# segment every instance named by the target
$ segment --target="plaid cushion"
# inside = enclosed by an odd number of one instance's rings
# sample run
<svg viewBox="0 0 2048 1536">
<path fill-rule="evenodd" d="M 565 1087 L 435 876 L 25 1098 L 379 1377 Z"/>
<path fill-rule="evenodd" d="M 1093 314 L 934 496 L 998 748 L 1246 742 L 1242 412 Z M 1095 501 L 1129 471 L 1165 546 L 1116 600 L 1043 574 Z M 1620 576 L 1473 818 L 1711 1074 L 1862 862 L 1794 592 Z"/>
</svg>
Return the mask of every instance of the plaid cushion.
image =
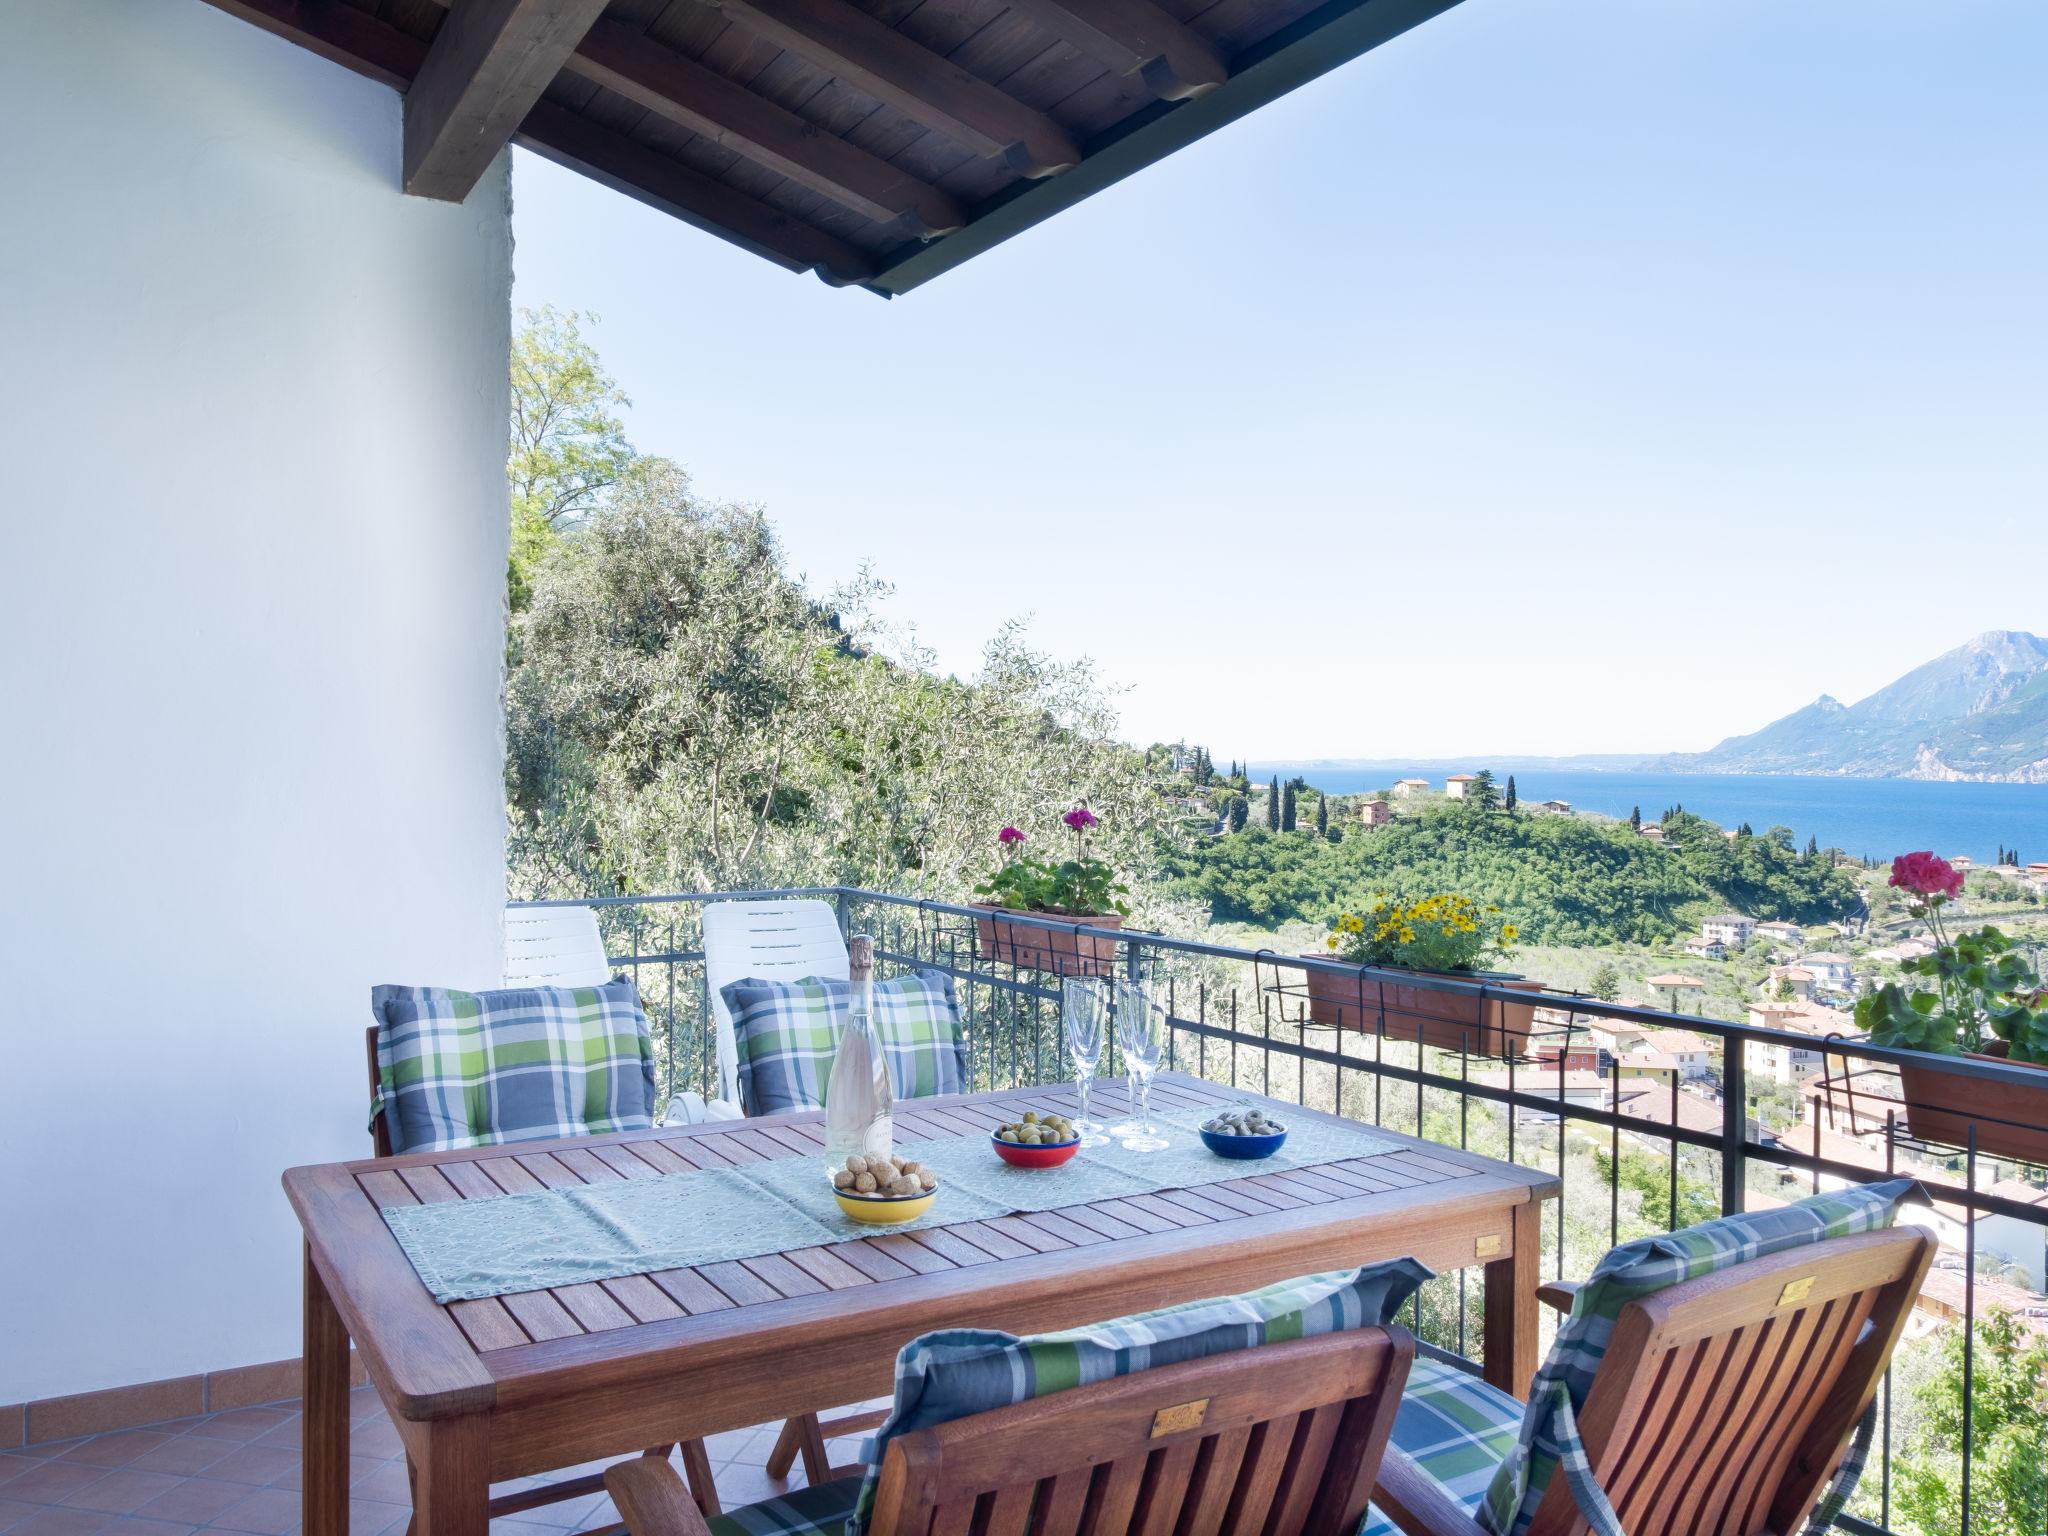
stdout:
<svg viewBox="0 0 2048 1536">
<path fill-rule="evenodd" d="M 848 1527 L 849 1536 L 860 1536 L 872 1506 L 888 1441 L 904 1433 L 1144 1370 L 1278 1342 L 1384 1324 L 1433 1272 L 1415 1260 L 1404 1258 L 1351 1270 L 1302 1277 L 1241 1295 L 1213 1298 L 1073 1330 L 1027 1337 L 986 1330 L 943 1330 L 915 1338 L 897 1356 L 893 1409 L 872 1440 L 857 1512 Z"/>
<path fill-rule="evenodd" d="M 807 1487 L 721 1514 L 708 1522 L 712 1536 L 844 1536 L 862 1481 L 852 1476 L 813 1487 Z"/>
<path fill-rule="evenodd" d="M 396 1152 L 455 1149 L 649 1127 L 655 1098 L 653 1050 L 648 1025 L 631 981 L 620 979 L 596 988 L 537 987 L 471 993 L 442 988 L 379 985 L 373 991 L 381 1106 Z"/>
<path fill-rule="evenodd" d="M 1574 1297 L 1574 1303 L 1532 1385 L 1518 1437 L 1517 1453 L 1500 1464 L 1477 1515 L 1481 1524 L 1499 1536 L 1523 1536 L 1560 1461 L 1579 1450 L 1571 1419 L 1583 1408 L 1620 1313 L 1630 1302 L 1665 1288 L 1739 1264 L 1806 1245 L 1891 1226 L 1899 1205 L 1919 1187 L 1903 1179 L 1820 1194 L 1791 1206 L 1723 1217 L 1666 1235 L 1637 1240 L 1609 1251 Z"/>
<path fill-rule="evenodd" d="M 1406 1454 L 1470 1515 L 1476 1513 L 1495 1472 L 1515 1450 L 1524 1405 L 1465 1370 L 1419 1353 L 1414 1360 L 1391 1436 L 1392 1445 Z M 1357 1536 L 1397 1536 L 1397 1527 L 1375 1507 Z"/>
<path fill-rule="evenodd" d="M 749 1116 L 823 1107 L 834 1051 L 848 1015 L 851 987 L 846 981 L 810 977 L 786 983 L 749 978 L 727 984 L 721 991 L 733 1018 L 742 1106 Z M 968 1054 L 951 976 L 939 971 L 927 971 L 875 983 L 872 990 L 872 1020 L 888 1061 L 895 1097 L 905 1099 L 965 1091 L 968 1081 Z"/>
</svg>

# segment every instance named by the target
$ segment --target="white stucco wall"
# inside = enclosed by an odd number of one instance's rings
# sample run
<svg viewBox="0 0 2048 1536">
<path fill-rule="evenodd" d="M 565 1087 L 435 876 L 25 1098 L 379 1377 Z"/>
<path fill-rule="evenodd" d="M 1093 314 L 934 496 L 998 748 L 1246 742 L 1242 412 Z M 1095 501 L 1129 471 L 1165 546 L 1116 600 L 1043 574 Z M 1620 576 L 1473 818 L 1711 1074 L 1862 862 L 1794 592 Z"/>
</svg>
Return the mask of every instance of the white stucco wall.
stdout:
<svg viewBox="0 0 2048 1536">
<path fill-rule="evenodd" d="M 502 872 L 500 664 L 510 238 L 505 160 L 460 208 L 399 195 L 399 97 L 193 0 L 8 0 L 0 9 L 0 905 L 0 1405 L 298 1354 L 299 1237 L 277 1181 L 287 1165 L 366 1154 L 362 1037 L 369 986 L 382 979 L 484 984 L 497 975 Z"/>
</svg>

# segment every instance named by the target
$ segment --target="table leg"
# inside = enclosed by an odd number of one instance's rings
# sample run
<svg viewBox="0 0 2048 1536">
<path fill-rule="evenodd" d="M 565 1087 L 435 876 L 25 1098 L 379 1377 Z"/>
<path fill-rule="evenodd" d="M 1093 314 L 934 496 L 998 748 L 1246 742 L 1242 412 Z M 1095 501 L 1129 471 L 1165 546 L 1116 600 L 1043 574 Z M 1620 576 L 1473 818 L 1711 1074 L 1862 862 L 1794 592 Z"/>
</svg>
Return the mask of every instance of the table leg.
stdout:
<svg viewBox="0 0 2048 1536">
<path fill-rule="evenodd" d="M 1488 1383 L 1519 1398 L 1525 1397 L 1536 1369 L 1539 1325 L 1537 1291 L 1541 1276 L 1541 1202 L 1530 1201 L 1513 1208 L 1509 1254 L 1485 1265 L 1484 1378 Z"/>
<path fill-rule="evenodd" d="M 348 1536 L 348 1468 L 350 1425 L 349 1337 L 307 1247 L 304 1254 L 302 1392 L 302 1525 L 304 1536 Z"/>
<path fill-rule="evenodd" d="M 415 1530 L 418 1536 L 488 1536 L 490 1488 L 485 1416 L 472 1415 L 433 1420 L 427 1426 L 427 1455 L 416 1461 L 414 1478 Z"/>
</svg>

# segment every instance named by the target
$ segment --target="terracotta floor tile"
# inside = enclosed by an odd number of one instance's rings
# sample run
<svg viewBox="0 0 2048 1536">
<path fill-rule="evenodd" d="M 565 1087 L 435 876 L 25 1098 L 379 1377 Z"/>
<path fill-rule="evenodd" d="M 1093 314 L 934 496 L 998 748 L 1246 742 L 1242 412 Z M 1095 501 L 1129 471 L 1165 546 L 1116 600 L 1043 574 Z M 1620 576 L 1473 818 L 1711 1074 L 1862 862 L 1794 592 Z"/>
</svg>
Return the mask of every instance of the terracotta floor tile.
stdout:
<svg viewBox="0 0 2048 1536">
<path fill-rule="evenodd" d="M 68 1507 L 102 1511 L 117 1515 L 131 1514 L 141 1505 L 185 1481 L 172 1475 L 122 1468 L 108 1472 L 97 1481 L 65 1497 L 64 1502 Z"/>
<path fill-rule="evenodd" d="M 349 1536 L 378 1536 L 395 1525 L 401 1525 L 410 1518 L 410 1504 L 394 1504 L 383 1501 L 351 1498 L 349 1508 Z"/>
<path fill-rule="evenodd" d="M 92 1536 L 115 1518 L 107 1513 L 65 1508 L 42 1508 L 9 1527 L 9 1536 Z"/>
<path fill-rule="evenodd" d="M 76 1443 L 61 1455 L 62 1460 L 110 1468 L 127 1465 L 146 1452 L 166 1443 L 171 1437 L 155 1430 L 128 1430 L 92 1436 Z"/>
<path fill-rule="evenodd" d="M 355 1498 L 410 1505 L 411 1487 L 403 1462 L 381 1462 L 377 1469 L 351 1485 L 351 1495 Z"/>
<path fill-rule="evenodd" d="M 202 1426 L 195 1426 L 194 1431 L 213 1438 L 252 1441 L 286 1420 L 287 1414 L 273 1408 L 244 1408 L 210 1416 Z"/>
<path fill-rule="evenodd" d="M 253 1536 L 286 1536 L 298 1526 L 300 1513 L 300 1498 L 291 1491 L 264 1488 L 253 1491 L 244 1499 L 210 1522 L 213 1529 L 249 1533 Z"/>
<path fill-rule="evenodd" d="M 380 1456 L 387 1459 L 403 1454 L 404 1444 L 394 1427 L 386 1420 L 381 1419 L 352 1427 L 350 1439 L 351 1454 Z"/>
<path fill-rule="evenodd" d="M 101 1530 L 100 1536 L 191 1536 L 199 1527 L 158 1520 L 131 1516 L 116 1519 Z"/>
<path fill-rule="evenodd" d="M 236 1442 L 218 1440 L 196 1435 L 180 1435 L 144 1452 L 128 1464 L 135 1469 L 186 1475 L 199 1473 L 239 1448 Z"/>
<path fill-rule="evenodd" d="M 245 1445 L 231 1451 L 207 1469 L 207 1476 L 215 1479 L 258 1486 L 267 1486 L 300 1464 L 300 1452 L 283 1448 Z"/>
<path fill-rule="evenodd" d="M 0 1531 L 5 1531 L 11 1524 L 45 1506 L 36 1505 L 0 1498 Z"/>
<path fill-rule="evenodd" d="M 301 1415 L 294 1411 L 288 1419 L 260 1435 L 253 1443 L 268 1446 L 287 1446 L 295 1448 L 301 1444 L 303 1435 Z"/>
<path fill-rule="evenodd" d="M 134 1512 L 139 1516 L 203 1526 L 248 1496 L 250 1489 L 246 1485 L 203 1478 L 189 1478 L 138 1507 Z"/>
<path fill-rule="evenodd" d="M 0 1493 L 12 1500 L 41 1504 L 68 1502 L 72 1496 L 108 1474 L 108 1469 L 59 1460 L 36 1462 L 26 1470 L 0 1485 Z"/>
</svg>

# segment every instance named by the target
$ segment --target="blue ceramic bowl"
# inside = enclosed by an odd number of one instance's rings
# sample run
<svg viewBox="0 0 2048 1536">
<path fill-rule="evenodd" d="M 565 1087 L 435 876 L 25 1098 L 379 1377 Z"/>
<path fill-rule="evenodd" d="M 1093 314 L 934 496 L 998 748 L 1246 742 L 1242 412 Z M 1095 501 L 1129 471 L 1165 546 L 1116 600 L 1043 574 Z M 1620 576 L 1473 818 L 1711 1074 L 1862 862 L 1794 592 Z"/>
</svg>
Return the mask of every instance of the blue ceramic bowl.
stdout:
<svg viewBox="0 0 2048 1536">
<path fill-rule="evenodd" d="M 1255 1160 L 1269 1157 L 1284 1144 L 1287 1134 L 1284 1130 L 1262 1136 L 1236 1135 L 1217 1133 L 1202 1129 L 1199 1133 L 1203 1142 L 1211 1151 L 1224 1158 L 1236 1160 Z"/>
</svg>

